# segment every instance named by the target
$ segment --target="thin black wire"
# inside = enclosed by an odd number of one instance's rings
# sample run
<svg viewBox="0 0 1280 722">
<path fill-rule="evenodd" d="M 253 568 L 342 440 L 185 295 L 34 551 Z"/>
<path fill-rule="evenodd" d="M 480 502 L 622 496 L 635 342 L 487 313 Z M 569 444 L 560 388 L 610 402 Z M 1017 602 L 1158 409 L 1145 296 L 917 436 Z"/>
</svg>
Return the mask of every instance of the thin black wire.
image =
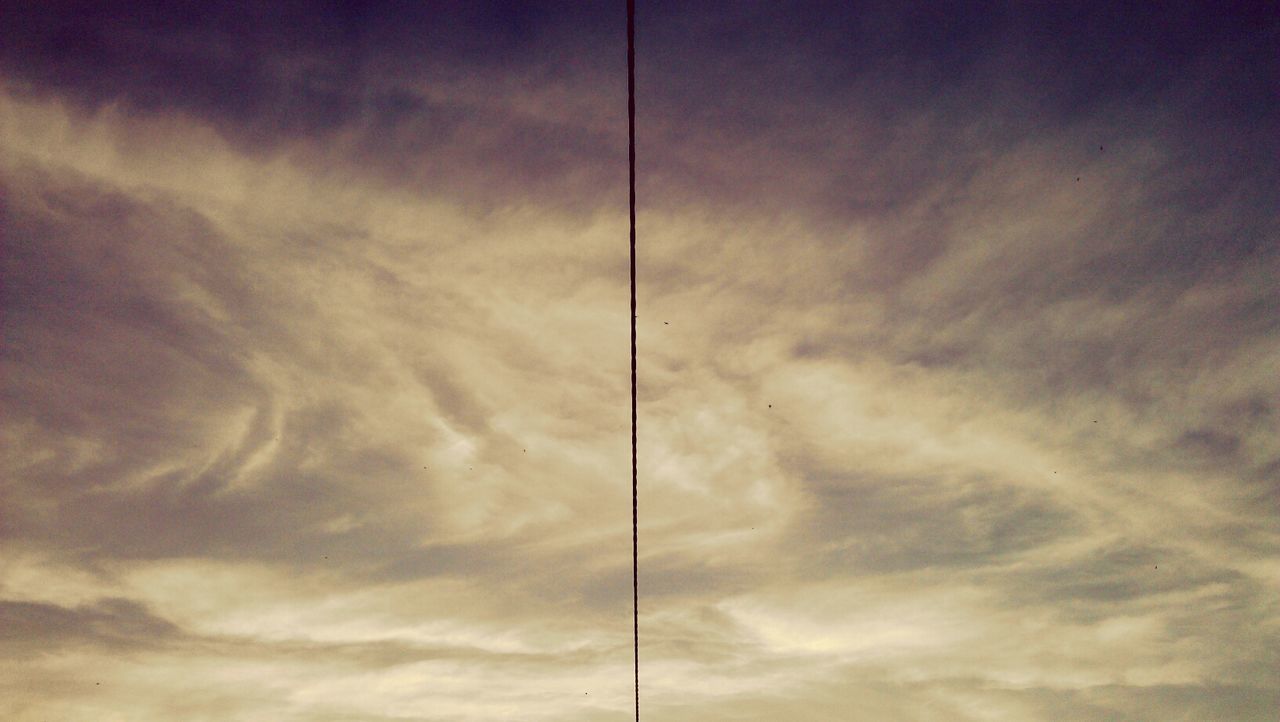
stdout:
<svg viewBox="0 0 1280 722">
<path fill-rule="evenodd" d="M 638 477 L 637 454 L 637 385 L 636 298 L 636 174 L 635 151 L 635 65 L 634 26 L 635 0 L 627 0 L 628 86 L 629 192 L 630 230 L 630 305 L 631 311 L 630 334 L 631 368 L 631 441 L 632 463 L 632 541 L 633 563 L 633 641 L 635 712 L 636 722 L 640 721 L 638 610 Z"/>
</svg>

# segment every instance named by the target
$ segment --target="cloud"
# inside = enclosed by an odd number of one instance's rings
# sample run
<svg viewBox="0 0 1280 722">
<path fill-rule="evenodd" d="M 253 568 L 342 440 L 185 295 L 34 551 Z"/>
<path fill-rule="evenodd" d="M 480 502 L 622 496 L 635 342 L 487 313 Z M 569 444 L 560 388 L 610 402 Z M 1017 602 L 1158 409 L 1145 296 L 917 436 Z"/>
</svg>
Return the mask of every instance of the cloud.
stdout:
<svg viewBox="0 0 1280 722">
<path fill-rule="evenodd" d="M 1274 113 L 1264 101 L 1275 71 L 1267 14 L 1121 9 L 891 8 L 750 4 L 714 9 L 642 2 L 639 131 L 640 606 L 642 701 L 658 719 L 1027 719 L 1264 718 L 1275 704 L 1280 538 L 1275 512 L 1280 354 Z M 55 6 L 21 11 L 0 56 L 0 292 L 3 303 L 0 565 L 0 713 L 11 719 L 625 719 L 630 713 L 626 285 L 620 13 L 524 7 L 359 5 L 348 11 L 302 3 L 263 9 Z"/>
<path fill-rule="evenodd" d="M 144 606 L 128 599 L 106 598 L 92 604 L 70 609 L 56 605 L 28 602 L 5 602 L 0 605 L 0 615 L 5 621 L 5 640 L 8 646 L 27 647 L 26 654 L 51 652 L 49 643 L 64 644 L 87 643 L 112 648 L 162 642 L 177 631 L 174 626 L 150 614 Z"/>
</svg>

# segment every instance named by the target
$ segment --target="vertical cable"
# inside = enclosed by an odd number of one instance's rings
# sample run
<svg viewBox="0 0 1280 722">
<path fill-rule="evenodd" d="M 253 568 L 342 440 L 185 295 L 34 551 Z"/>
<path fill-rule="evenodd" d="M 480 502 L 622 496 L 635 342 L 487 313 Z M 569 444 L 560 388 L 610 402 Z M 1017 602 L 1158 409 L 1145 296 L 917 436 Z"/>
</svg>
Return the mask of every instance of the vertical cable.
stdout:
<svg viewBox="0 0 1280 722">
<path fill-rule="evenodd" d="M 637 383 L 636 298 L 636 174 L 635 151 L 635 67 L 634 24 L 635 0 L 627 0 L 628 115 L 629 204 L 630 220 L 630 288 L 631 416 L 632 490 L 633 613 L 633 640 L 635 715 L 636 722 L 640 720 L 638 614 L 638 478 L 637 455 Z"/>
</svg>

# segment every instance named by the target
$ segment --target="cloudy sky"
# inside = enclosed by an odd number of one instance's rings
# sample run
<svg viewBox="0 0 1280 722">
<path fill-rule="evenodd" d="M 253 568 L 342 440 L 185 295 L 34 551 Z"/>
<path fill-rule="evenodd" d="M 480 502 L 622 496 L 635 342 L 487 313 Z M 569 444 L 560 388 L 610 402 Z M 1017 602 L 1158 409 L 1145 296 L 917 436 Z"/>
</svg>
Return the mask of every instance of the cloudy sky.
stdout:
<svg viewBox="0 0 1280 722">
<path fill-rule="evenodd" d="M 1280 702 L 1280 24 L 1272 4 L 638 2 L 640 631 L 643 716 L 656 722 L 815 720 L 1271 720 Z M 167 3 L 5 2 L 0 27 L 0 717 L 16 721 L 623 721 L 632 718 L 625 17 L 622 3 L 367 2 Z"/>
</svg>

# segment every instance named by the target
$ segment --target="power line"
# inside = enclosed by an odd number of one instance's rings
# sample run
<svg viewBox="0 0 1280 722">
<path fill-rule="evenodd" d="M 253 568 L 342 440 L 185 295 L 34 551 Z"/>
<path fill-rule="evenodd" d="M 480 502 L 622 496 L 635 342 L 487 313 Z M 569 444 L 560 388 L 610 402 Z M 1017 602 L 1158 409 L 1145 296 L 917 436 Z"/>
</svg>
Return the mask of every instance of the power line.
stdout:
<svg viewBox="0 0 1280 722">
<path fill-rule="evenodd" d="M 629 206 L 630 218 L 630 295 L 631 415 L 632 489 L 633 614 L 633 641 L 635 716 L 636 722 L 640 721 L 638 610 L 638 477 L 637 454 L 637 358 L 636 325 L 636 176 L 635 149 L 635 59 L 634 26 L 635 0 L 627 0 L 628 113 Z"/>
</svg>

